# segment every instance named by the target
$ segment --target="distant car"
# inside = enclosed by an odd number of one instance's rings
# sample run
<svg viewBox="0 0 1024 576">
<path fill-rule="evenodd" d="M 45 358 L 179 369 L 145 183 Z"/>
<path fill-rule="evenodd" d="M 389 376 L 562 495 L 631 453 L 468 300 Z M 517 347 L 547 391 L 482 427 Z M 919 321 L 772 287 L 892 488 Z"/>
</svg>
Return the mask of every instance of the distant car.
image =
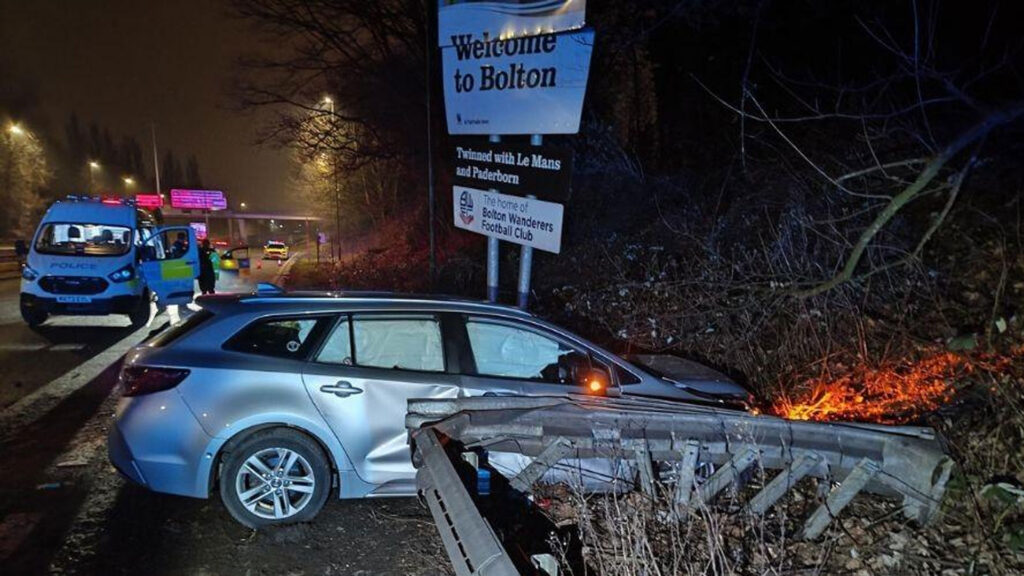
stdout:
<svg viewBox="0 0 1024 576">
<path fill-rule="evenodd" d="M 288 258 L 289 252 L 288 246 L 284 242 L 274 241 L 269 241 L 263 248 L 263 259 L 285 260 Z"/>
<path fill-rule="evenodd" d="M 108 441 L 109 460 L 128 478 L 155 491 L 207 499 L 215 489 L 233 517 L 251 528 L 313 519 L 336 486 L 340 498 L 414 495 L 417 487 L 404 423 L 409 398 L 449 398 L 488 395 L 557 396 L 580 394 L 651 397 L 743 409 L 749 397 L 745 388 L 703 367 L 692 382 L 668 361 L 659 372 L 676 371 L 672 378 L 657 375 L 522 310 L 492 304 L 440 298 L 370 294 L 257 294 L 221 295 L 197 299 L 203 310 L 128 353 L 119 378 L 123 391 Z M 503 455 L 491 452 L 492 463 Z"/>
</svg>

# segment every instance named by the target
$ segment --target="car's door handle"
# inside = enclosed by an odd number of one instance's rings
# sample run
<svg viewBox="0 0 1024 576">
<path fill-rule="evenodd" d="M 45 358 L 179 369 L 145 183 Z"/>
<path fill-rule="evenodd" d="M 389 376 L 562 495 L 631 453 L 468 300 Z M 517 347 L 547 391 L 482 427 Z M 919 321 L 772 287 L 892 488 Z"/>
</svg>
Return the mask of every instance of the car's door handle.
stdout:
<svg viewBox="0 0 1024 576">
<path fill-rule="evenodd" d="M 347 397 L 353 395 L 363 393 L 362 389 L 352 386 L 348 381 L 340 381 L 333 385 L 325 385 L 320 388 L 320 391 L 326 393 L 330 393 L 340 397 Z"/>
</svg>

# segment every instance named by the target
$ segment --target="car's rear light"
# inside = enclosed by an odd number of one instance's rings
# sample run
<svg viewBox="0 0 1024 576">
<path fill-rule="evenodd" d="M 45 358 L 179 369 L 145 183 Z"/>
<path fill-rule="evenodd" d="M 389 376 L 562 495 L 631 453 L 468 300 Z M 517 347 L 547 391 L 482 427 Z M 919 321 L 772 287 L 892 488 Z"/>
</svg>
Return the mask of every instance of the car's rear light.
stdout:
<svg viewBox="0 0 1024 576">
<path fill-rule="evenodd" d="M 189 370 L 181 369 L 140 366 L 132 366 L 122 370 L 119 381 L 123 391 L 123 396 L 129 397 L 149 394 L 170 389 L 182 382 L 190 374 Z"/>
</svg>

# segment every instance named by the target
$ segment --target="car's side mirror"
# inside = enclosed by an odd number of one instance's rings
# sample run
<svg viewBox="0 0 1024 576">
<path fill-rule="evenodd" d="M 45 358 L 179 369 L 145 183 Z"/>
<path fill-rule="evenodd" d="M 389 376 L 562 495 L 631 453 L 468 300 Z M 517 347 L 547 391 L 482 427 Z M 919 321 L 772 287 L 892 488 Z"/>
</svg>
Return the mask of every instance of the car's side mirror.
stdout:
<svg viewBox="0 0 1024 576">
<path fill-rule="evenodd" d="M 618 388 L 612 384 L 610 376 L 608 372 L 602 368 L 598 367 L 591 367 L 581 373 L 577 383 L 588 395 L 616 397 L 620 396 Z"/>
<path fill-rule="evenodd" d="M 613 385 L 610 373 L 602 367 L 596 366 L 588 355 L 573 353 L 567 359 L 570 367 L 572 383 L 583 389 L 586 394 L 598 396 L 618 396 L 618 389 Z"/>
</svg>

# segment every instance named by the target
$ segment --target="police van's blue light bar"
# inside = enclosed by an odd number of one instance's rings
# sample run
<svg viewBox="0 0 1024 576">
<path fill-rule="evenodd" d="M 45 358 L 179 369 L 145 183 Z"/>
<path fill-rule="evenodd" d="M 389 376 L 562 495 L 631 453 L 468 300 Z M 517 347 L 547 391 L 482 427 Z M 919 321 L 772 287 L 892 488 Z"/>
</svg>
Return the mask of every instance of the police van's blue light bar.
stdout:
<svg viewBox="0 0 1024 576">
<path fill-rule="evenodd" d="M 136 201 L 132 198 L 124 198 L 112 196 L 101 197 L 97 196 L 73 195 L 70 194 L 66 196 L 66 200 L 73 202 L 94 202 L 114 206 L 136 206 Z"/>
</svg>

